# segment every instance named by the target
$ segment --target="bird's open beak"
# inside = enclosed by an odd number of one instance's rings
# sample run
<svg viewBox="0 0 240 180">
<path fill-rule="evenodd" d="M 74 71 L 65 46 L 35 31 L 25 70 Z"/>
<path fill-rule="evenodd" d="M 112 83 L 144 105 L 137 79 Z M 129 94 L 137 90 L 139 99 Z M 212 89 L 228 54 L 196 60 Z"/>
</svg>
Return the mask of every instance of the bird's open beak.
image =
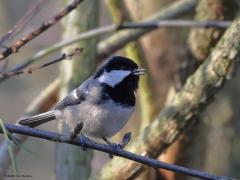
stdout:
<svg viewBox="0 0 240 180">
<path fill-rule="evenodd" d="M 144 75 L 144 74 L 146 70 L 146 69 L 139 68 L 133 71 L 134 76 L 135 75 Z"/>
</svg>

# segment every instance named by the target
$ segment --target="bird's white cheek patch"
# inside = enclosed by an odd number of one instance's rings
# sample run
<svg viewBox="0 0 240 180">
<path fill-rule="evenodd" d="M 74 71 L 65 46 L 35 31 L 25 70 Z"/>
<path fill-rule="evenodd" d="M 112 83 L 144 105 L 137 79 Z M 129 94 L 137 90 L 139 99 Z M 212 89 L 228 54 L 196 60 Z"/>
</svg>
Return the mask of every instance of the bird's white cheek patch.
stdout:
<svg viewBox="0 0 240 180">
<path fill-rule="evenodd" d="M 109 72 L 104 71 L 104 72 L 98 79 L 99 82 L 108 84 L 109 86 L 113 87 L 123 80 L 126 77 L 131 73 L 131 71 L 123 70 L 113 70 Z"/>
</svg>

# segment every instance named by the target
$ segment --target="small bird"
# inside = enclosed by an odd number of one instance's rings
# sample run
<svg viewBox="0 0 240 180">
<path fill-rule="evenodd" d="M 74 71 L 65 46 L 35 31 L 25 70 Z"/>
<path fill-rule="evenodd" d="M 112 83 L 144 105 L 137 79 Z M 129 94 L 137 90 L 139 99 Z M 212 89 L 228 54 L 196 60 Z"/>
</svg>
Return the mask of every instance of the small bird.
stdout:
<svg viewBox="0 0 240 180">
<path fill-rule="evenodd" d="M 140 69 L 135 62 L 128 58 L 119 56 L 115 56 L 108 59 L 100 65 L 95 74 L 89 78 L 78 87 L 72 91 L 62 100 L 54 106 L 51 110 L 44 113 L 29 117 L 24 118 L 19 120 L 18 124 L 31 127 L 35 127 L 52 120 L 63 118 L 63 112 L 68 109 L 73 115 L 74 122 L 83 122 L 83 126 L 81 132 L 84 135 L 95 138 L 100 138 L 109 143 L 108 138 L 110 138 L 120 131 L 128 121 L 134 110 L 135 106 L 135 93 L 138 87 L 139 76 L 144 74 L 144 69 Z"/>
</svg>

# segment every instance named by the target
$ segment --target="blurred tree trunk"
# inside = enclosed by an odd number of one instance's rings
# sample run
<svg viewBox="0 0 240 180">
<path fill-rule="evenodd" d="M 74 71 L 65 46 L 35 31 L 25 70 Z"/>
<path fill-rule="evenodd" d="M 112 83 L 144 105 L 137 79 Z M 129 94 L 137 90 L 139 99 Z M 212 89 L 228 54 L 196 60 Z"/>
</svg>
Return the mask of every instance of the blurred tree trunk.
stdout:
<svg viewBox="0 0 240 180">
<path fill-rule="evenodd" d="M 171 29 L 162 28 L 160 29 L 148 34 L 141 39 L 141 43 L 143 47 L 145 56 L 146 57 L 150 73 L 153 78 L 153 84 L 155 85 L 154 90 L 156 94 L 157 100 L 157 109 L 160 109 L 164 106 L 167 99 L 169 88 L 173 85 L 174 81 L 175 72 L 178 65 L 178 60 L 179 53 L 177 50 L 181 51 L 183 46 L 181 42 L 183 38 L 179 37 L 179 30 L 178 32 Z M 140 20 L 149 15 L 154 13 L 168 4 L 174 1 L 172 0 L 162 0 L 158 1 L 150 0 L 126 1 L 127 7 L 129 8 L 129 12 L 131 12 L 132 17 L 136 20 Z M 148 178 L 153 179 L 169 179 L 172 174 L 167 171 L 161 171 L 161 172 L 153 170 L 144 171 L 146 172 L 137 179 L 144 179 Z M 168 154 L 163 157 L 165 161 L 171 163 L 175 161 L 175 157 L 174 155 L 177 148 L 174 146 L 171 151 L 168 151 Z M 160 160 L 163 160 L 161 157 Z"/>
<path fill-rule="evenodd" d="M 155 84 L 154 90 L 157 95 L 157 109 L 161 109 L 165 103 L 166 97 L 168 90 L 169 86 L 173 83 L 173 75 L 176 70 L 177 62 L 176 60 L 175 45 L 179 44 L 177 43 L 179 35 L 175 36 L 175 32 L 168 29 L 162 28 L 146 35 L 140 41 L 143 47 L 144 53 L 147 60 L 148 65 L 150 74 L 153 78 L 153 84 Z M 152 14 L 162 8 L 168 4 L 174 1 L 172 0 L 158 0 L 160 1 L 152 0 L 133 0 L 129 1 L 125 0 L 126 5 L 130 12 L 133 20 L 140 20 L 147 16 Z"/>
<path fill-rule="evenodd" d="M 156 114 L 156 106 L 154 100 L 152 89 L 151 80 L 150 76 L 147 72 L 144 76 L 140 78 L 139 89 L 138 93 L 141 116 L 140 130 L 141 129 L 143 129 L 148 126 Z M 132 21 L 132 19 L 127 9 L 126 9 L 124 1 L 120 0 L 105 0 L 105 2 L 111 14 L 112 19 L 114 23 L 119 23 L 122 19 L 123 18 L 125 22 L 126 21 Z M 132 59 L 142 68 L 147 68 L 146 61 L 142 48 L 141 44 L 137 41 L 135 42 L 131 42 L 127 44 L 124 48 L 124 52 L 126 56 Z M 137 132 L 139 131 L 139 127 L 136 127 Z"/>
<path fill-rule="evenodd" d="M 192 28 L 188 39 L 189 45 L 189 47 L 193 55 L 197 60 L 202 61 L 208 56 L 211 49 L 215 45 L 223 31 L 216 28 Z M 227 18 L 224 18 L 224 9 L 223 0 L 200 0 L 198 5 L 196 9 L 196 13 L 195 18 L 197 20 L 203 21 L 204 20 L 222 20 Z"/>
<path fill-rule="evenodd" d="M 83 54 L 82 52 L 80 56 L 74 56 L 71 60 L 62 62 L 60 69 L 60 74 L 62 81 L 62 89 L 60 95 L 62 99 L 70 90 L 75 88 L 81 84 L 86 78 L 90 76 L 94 69 L 95 65 L 96 48 L 97 42 L 96 38 L 93 38 L 86 41 L 82 41 L 77 44 L 64 48 L 63 52 L 67 54 L 74 51 L 77 48 L 84 48 Z M 82 179 L 80 180 L 88 179 L 91 171 L 91 161 L 93 153 L 89 150 L 83 152 L 79 147 L 70 146 L 65 144 L 57 144 L 56 149 L 56 180 L 73 180 Z M 63 39 L 66 39 L 80 33 L 99 26 L 98 25 L 99 0 L 93 0 L 91 1 L 85 1 L 74 11 L 65 18 L 63 22 L 63 26 L 64 30 Z M 69 112 L 65 112 L 64 123 L 58 122 L 58 128 L 59 132 L 67 134 L 75 124 L 71 120 L 73 115 Z M 64 0 L 65 3 L 69 2 Z"/>
<path fill-rule="evenodd" d="M 0 33 L 1 35 L 0 36 L 1 36 L 6 33 L 7 33 L 7 32 L 9 29 L 9 19 L 7 11 L 7 8 L 5 0 L 1 1 L 0 2 L 0 20 L 1 24 Z"/>
<path fill-rule="evenodd" d="M 8 14 L 6 10 L 7 8 L 5 0 L 4 1 L 0 1 L 0 20 L 1 24 L 0 31 L 0 37 L 1 37 L 8 32 L 9 28 L 9 18 Z M 6 64 L 6 61 L 1 61 L 0 64 L 0 73 L 2 69 Z M 4 44 L 0 44 L 0 46 L 2 46 L 7 45 L 3 43 Z M 0 48 L 1 50 L 1 47 Z"/>
</svg>

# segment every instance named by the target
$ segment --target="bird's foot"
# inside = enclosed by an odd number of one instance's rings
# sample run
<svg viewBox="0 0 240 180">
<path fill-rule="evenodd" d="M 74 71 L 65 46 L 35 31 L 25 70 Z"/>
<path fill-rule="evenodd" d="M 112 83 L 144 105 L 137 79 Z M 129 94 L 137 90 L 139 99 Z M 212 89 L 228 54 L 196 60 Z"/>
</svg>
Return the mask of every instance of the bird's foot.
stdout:
<svg viewBox="0 0 240 180">
<path fill-rule="evenodd" d="M 110 142 L 107 138 L 103 137 L 102 139 L 110 146 L 116 150 L 121 149 L 122 149 L 130 142 L 131 138 L 131 132 L 129 132 L 125 134 L 123 138 L 121 143 L 114 143 Z M 112 154 L 111 154 L 109 154 L 109 158 L 111 158 L 112 160 L 113 156 Z"/>
<path fill-rule="evenodd" d="M 83 128 L 84 123 L 83 122 L 79 122 L 75 127 L 71 133 L 70 135 L 70 139 L 75 139 L 81 131 Z"/>
<path fill-rule="evenodd" d="M 83 135 L 81 131 L 82 131 L 84 123 L 83 122 L 79 122 L 75 127 L 71 133 L 70 134 L 70 139 L 73 140 L 79 137 L 78 136 L 80 133 L 79 140 L 80 138 L 80 143 L 83 151 L 87 150 L 86 149 L 85 145 L 86 141 L 88 138 Z"/>
</svg>

